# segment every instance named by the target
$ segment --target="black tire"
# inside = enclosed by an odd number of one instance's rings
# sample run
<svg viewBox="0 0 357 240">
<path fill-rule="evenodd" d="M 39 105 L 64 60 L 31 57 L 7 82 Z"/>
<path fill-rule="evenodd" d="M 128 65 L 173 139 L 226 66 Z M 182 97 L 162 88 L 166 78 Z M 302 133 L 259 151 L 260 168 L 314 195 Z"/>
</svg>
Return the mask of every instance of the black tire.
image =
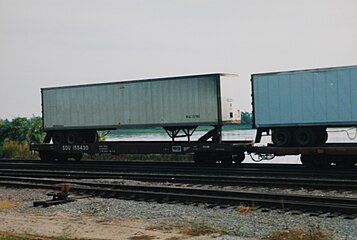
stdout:
<svg viewBox="0 0 357 240">
<path fill-rule="evenodd" d="M 294 133 L 294 142 L 299 146 L 305 147 L 308 146 L 312 146 L 316 145 L 317 139 L 316 133 L 310 128 L 297 128 Z"/>
<path fill-rule="evenodd" d="M 317 141 L 316 143 L 319 144 L 325 144 L 328 138 L 328 134 L 326 130 L 327 129 L 321 129 L 316 131 Z"/>
<path fill-rule="evenodd" d="M 275 145 L 279 147 L 281 147 L 290 146 L 292 143 L 292 135 L 290 130 L 285 128 L 278 128 L 272 130 L 272 140 Z"/>
<path fill-rule="evenodd" d="M 83 132 L 83 139 L 82 139 L 84 143 L 94 143 L 98 142 L 99 138 L 98 133 L 95 131 L 85 131 L 87 132 Z"/>
<path fill-rule="evenodd" d="M 54 132 L 52 136 L 52 140 L 53 144 L 63 144 L 65 141 L 65 137 L 63 132 L 61 131 L 58 131 Z"/>
<path fill-rule="evenodd" d="M 74 144 L 81 143 L 81 138 L 80 134 L 76 131 L 70 131 L 66 133 L 65 137 L 66 143 L 70 144 Z"/>
</svg>

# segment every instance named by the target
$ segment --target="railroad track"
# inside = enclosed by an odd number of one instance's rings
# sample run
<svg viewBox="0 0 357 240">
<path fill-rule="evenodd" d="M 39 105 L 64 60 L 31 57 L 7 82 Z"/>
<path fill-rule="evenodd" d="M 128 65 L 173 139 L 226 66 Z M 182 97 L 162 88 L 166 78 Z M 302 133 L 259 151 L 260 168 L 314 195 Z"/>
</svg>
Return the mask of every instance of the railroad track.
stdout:
<svg viewBox="0 0 357 240">
<path fill-rule="evenodd" d="M 221 186 L 247 186 L 270 187 L 299 188 L 315 189 L 342 190 L 346 191 L 348 190 L 357 191 L 357 180 L 331 179 L 292 178 L 280 177 L 238 176 L 204 175 L 170 174 L 164 173 L 120 173 L 98 172 L 76 171 L 58 171 L 36 170 L 24 170 L 0 169 L 0 176 L 4 177 L 8 176 L 19 177 L 50 178 L 73 179 L 124 179 L 151 182 L 179 183 L 184 184 L 199 184 Z"/>
<path fill-rule="evenodd" d="M 307 195 L 279 194 L 270 194 L 255 192 L 240 192 L 186 188 L 169 187 L 147 186 L 137 186 L 117 184 L 89 183 L 78 181 L 68 181 L 72 184 L 71 191 L 74 193 L 105 197 L 138 200 L 174 203 L 183 203 L 187 204 L 200 203 L 210 204 L 214 206 L 229 207 L 234 207 L 243 204 L 259 208 L 278 208 L 287 211 L 297 210 L 302 211 L 311 211 L 315 214 L 326 214 L 332 216 L 343 214 L 351 218 L 357 218 L 357 198 L 320 197 Z M 49 189 L 53 190 L 56 189 L 58 184 L 63 182 L 63 180 L 47 180 L 31 178 L 17 177 L 0 177 L 1 186 Z"/>
<path fill-rule="evenodd" d="M 122 172 L 129 173 L 166 173 L 175 174 L 179 173 L 184 174 L 201 175 L 239 176 L 256 177 L 260 176 L 269 177 L 302 178 L 327 179 L 340 179 L 357 180 L 357 168 L 352 168 L 348 171 L 333 167 L 322 170 L 310 170 L 305 168 L 301 165 L 279 164 L 244 164 L 238 168 L 220 168 L 210 167 L 202 168 L 190 163 L 142 163 L 106 161 L 89 161 L 78 163 L 74 163 L 74 162 L 62 164 L 44 163 L 40 161 L 8 161 L 0 160 L 0 169 L 22 169 L 62 171 L 72 171 L 77 170 L 94 172 L 96 171 L 118 173 Z"/>
</svg>

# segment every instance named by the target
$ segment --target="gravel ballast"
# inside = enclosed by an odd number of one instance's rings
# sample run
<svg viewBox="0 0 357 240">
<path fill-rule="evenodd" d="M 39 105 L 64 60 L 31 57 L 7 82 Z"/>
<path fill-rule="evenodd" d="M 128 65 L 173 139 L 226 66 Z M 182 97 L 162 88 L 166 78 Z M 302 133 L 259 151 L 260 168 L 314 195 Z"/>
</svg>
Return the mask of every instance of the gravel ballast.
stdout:
<svg viewBox="0 0 357 240">
<path fill-rule="evenodd" d="M 80 218 L 82 214 L 89 214 L 97 219 L 97 221 L 113 221 L 116 219 L 139 219 L 143 220 L 153 227 L 166 226 L 175 226 L 179 228 L 183 224 L 205 223 L 223 230 L 221 234 L 225 236 L 216 235 L 214 239 L 237 239 L 238 236 L 243 238 L 252 239 L 260 239 L 266 234 L 274 230 L 293 228 L 303 229 L 307 230 L 313 227 L 320 227 L 326 232 L 331 232 L 335 239 L 357 239 L 357 218 L 352 220 L 341 217 L 335 217 L 331 218 L 320 216 L 311 216 L 307 213 L 295 215 L 293 212 L 285 212 L 278 210 L 273 210 L 265 212 L 259 210 L 246 213 L 242 213 L 238 211 L 233 207 L 228 208 L 210 207 L 204 204 L 192 205 L 159 203 L 153 202 L 133 201 L 107 198 L 88 198 L 61 205 L 52 206 L 48 208 L 33 208 L 33 201 L 43 200 L 48 199 L 46 190 L 0 188 L 0 200 L 11 200 L 21 203 L 13 208 L 0 210 L 0 211 L 17 212 L 20 214 L 34 214 L 44 216 L 54 216 L 58 214 L 64 214 L 74 218 Z"/>
</svg>

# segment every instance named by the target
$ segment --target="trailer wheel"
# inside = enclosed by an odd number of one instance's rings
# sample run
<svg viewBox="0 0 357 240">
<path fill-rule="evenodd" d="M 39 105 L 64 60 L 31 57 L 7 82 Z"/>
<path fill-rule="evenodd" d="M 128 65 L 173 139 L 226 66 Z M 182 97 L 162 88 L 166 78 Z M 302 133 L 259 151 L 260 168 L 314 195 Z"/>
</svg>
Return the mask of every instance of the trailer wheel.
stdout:
<svg viewBox="0 0 357 240">
<path fill-rule="evenodd" d="M 93 143 L 98 142 L 99 138 L 97 131 L 85 131 L 87 132 L 83 132 L 82 135 L 83 139 L 82 140 L 86 143 Z"/>
<path fill-rule="evenodd" d="M 289 146 L 291 144 L 292 140 L 292 135 L 290 131 L 288 129 L 284 128 L 278 128 L 272 130 L 272 140 L 275 145 L 281 147 L 285 146 Z"/>
<path fill-rule="evenodd" d="M 318 130 L 316 134 L 317 136 L 317 142 L 318 144 L 322 144 L 326 143 L 326 142 L 328 138 L 328 134 L 326 130 L 327 129 L 321 129 L 323 130 Z"/>
<path fill-rule="evenodd" d="M 57 131 L 53 133 L 52 138 L 52 142 L 55 144 L 60 144 L 64 143 L 65 137 L 63 132 L 61 131 Z"/>
<path fill-rule="evenodd" d="M 75 131 L 69 131 L 71 132 L 67 132 L 65 136 L 66 140 L 66 143 L 71 144 L 81 143 L 81 137 L 79 133 Z"/>
<path fill-rule="evenodd" d="M 308 128 L 297 128 L 294 133 L 294 137 L 295 143 L 299 146 L 312 146 L 316 144 L 317 137 L 315 133 L 312 129 Z"/>
</svg>

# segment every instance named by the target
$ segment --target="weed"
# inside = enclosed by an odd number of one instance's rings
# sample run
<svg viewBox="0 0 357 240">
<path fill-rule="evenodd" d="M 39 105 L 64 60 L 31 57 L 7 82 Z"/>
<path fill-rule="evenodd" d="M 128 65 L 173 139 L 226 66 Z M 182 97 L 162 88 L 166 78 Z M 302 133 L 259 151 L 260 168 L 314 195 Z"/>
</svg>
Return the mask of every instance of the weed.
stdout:
<svg viewBox="0 0 357 240">
<path fill-rule="evenodd" d="M 237 208 L 236 206 L 236 211 L 237 211 L 241 213 L 248 213 L 256 210 L 256 208 L 254 207 L 246 206 L 242 204 L 240 204 Z"/>
<path fill-rule="evenodd" d="M 4 158 L 16 158 L 37 159 L 38 157 L 38 153 L 32 154 L 29 149 L 29 145 L 26 143 L 22 143 L 15 141 L 9 140 L 5 140 L 2 145 L 0 151 L 0 156 Z"/>
<path fill-rule="evenodd" d="M 152 240 L 157 238 L 155 236 L 145 235 L 138 235 L 140 236 L 135 236 L 129 237 L 129 240 Z"/>
<path fill-rule="evenodd" d="M 216 233 L 220 233 L 223 234 L 227 232 L 224 226 L 218 227 L 216 227 L 209 223 L 204 221 L 201 221 L 196 223 L 190 224 L 185 224 L 180 232 L 186 235 L 193 236 L 208 235 Z"/>
<path fill-rule="evenodd" d="M 184 222 L 168 223 L 166 224 L 162 223 L 158 225 L 148 227 L 147 230 L 157 230 L 166 231 L 176 229 L 178 229 L 180 233 L 191 236 L 209 235 L 212 234 L 216 233 L 221 234 L 225 234 L 229 231 L 223 226 L 221 226 L 217 227 L 212 224 L 205 221 L 201 221 L 197 222 L 191 223 Z"/>
<path fill-rule="evenodd" d="M 36 235 L 28 234 L 19 234 L 0 232 L 0 240 L 49 240 L 49 238 L 45 237 L 40 237 Z"/>
<path fill-rule="evenodd" d="M 170 237 L 168 238 L 164 239 L 166 240 L 182 240 L 182 238 L 180 237 Z"/>
<path fill-rule="evenodd" d="M 329 233 L 325 232 L 322 228 L 314 226 L 306 230 L 296 229 L 279 230 L 275 230 L 265 236 L 263 239 L 268 240 L 332 240 L 333 236 Z"/>
<path fill-rule="evenodd" d="M 157 230 L 164 231 L 169 231 L 175 229 L 181 228 L 183 226 L 179 224 L 171 224 L 173 223 L 168 224 L 160 223 L 162 224 L 153 225 L 146 228 L 146 230 L 151 230 L 153 231 Z"/>
<path fill-rule="evenodd" d="M 17 202 L 6 200 L 0 200 L 0 209 L 9 209 L 15 207 L 17 204 Z"/>
</svg>

